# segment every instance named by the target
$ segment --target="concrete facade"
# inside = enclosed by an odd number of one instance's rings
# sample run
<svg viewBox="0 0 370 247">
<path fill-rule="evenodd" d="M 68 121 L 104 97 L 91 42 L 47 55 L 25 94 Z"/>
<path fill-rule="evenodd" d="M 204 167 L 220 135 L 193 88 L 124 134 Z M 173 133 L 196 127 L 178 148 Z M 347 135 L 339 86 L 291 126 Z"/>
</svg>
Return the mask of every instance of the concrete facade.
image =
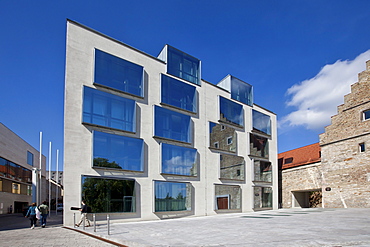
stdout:
<svg viewBox="0 0 370 247">
<path fill-rule="evenodd" d="M 136 210 L 130 213 L 117 212 L 110 214 L 112 220 L 152 220 L 168 218 L 190 216 L 213 215 L 218 213 L 238 211 L 245 212 L 255 209 L 256 199 L 271 196 L 271 203 L 267 206 L 261 204 L 261 209 L 277 209 L 277 148 L 276 115 L 269 111 L 255 104 L 251 106 L 231 100 L 231 92 L 201 79 L 201 85 L 196 85 L 197 105 L 196 113 L 184 113 L 190 115 L 193 133 L 191 143 L 173 142 L 154 136 L 154 107 L 170 108 L 161 102 L 161 74 L 168 75 L 166 62 L 147 54 L 68 19 L 67 24 L 66 70 L 65 77 L 64 158 L 64 225 L 73 225 L 73 211 L 67 210 L 71 207 L 79 206 L 82 198 L 81 176 L 92 176 L 100 178 L 131 179 L 135 184 Z M 92 88 L 122 97 L 135 100 L 136 108 L 136 133 L 130 133 L 94 126 L 90 126 L 82 123 L 83 90 L 84 86 Z M 143 172 L 137 172 L 125 170 L 97 169 L 92 167 L 93 147 L 92 132 L 96 130 L 144 140 L 144 167 Z M 144 67 L 144 97 L 138 97 L 119 91 L 94 84 L 94 54 L 95 48 Z M 196 149 L 197 155 L 197 171 L 195 176 L 184 176 L 164 174 L 162 170 L 161 155 L 161 143 L 167 143 Z M 157 181 L 184 183 L 188 184 L 187 193 L 191 193 L 191 198 L 187 197 L 186 207 L 191 206 L 191 210 L 155 212 L 155 185 Z M 220 96 L 242 105 L 244 127 L 233 125 L 222 120 L 220 116 Z M 230 150 L 224 150 L 211 146 L 215 142 L 210 135 L 210 122 L 225 126 L 228 130 L 232 129 L 232 139 L 228 139 Z M 265 135 L 253 131 L 252 109 L 270 117 L 271 125 L 271 134 Z M 259 159 L 271 163 L 272 171 L 272 182 L 254 181 L 254 161 Z M 261 136 L 268 141 L 268 157 L 250 156 L 250 137 L 251 133 L 257 136 Z M 237 166 L 242 165 L 244 169 L 235 169 L 223 164 L 223 168 L 229 168 L 228 172 L 221 172 L 220 165 L 220 154 L 225 154 L 226 160 L 235 160 Z M 217 197 L 229 196 L 227 209 L 217 209 Z M 238 158 L 233 159 L 226 155 L 235 155 L 244 159 L 243 164 Z M 230 175 L 230 173 L 242 175 L 243 179 L 238 179 Z M 255 193 L 256 189 L 261 190 L 261 194 Z M 184 83 L 188 82 L 176 77 Z M 220 147 L 228 144 L 223 143 Z M 160 56 L 164 56 L 163 51 Z"/>
<path fill-rule="evenodd" d="M 21 212 L 22 209 L 32 203 L 32 170 L 35 168 L 39 168 L 39 152 L 16 134 L 0 122 L 0 214 L 5 214 L 9 212 L 10 206 L 12 209 L 12 213 Z M 42 156 L 42 169 L 41 200 L 47 200 L 46 183 L 45 177 L 46 173 L 45 169 L 46 160 L 45 156 Z M 28 152 L 32 158 L 29 162 L 33 164 L 28 164 Z"/>
<path fill-rule="evenodd" d="M 332 117 L 332 123 L 325 128 L 325 133 L 320 135 L 320 141 L 322 157 L 323 189 L 323 201 L 324 207 L 329 207 L 333 208 L 340 207 L 368 207 L 370 200 L 370 154 L 369 150 L 370 144 L 370 120 L 365 118 L 365 112 L 370 110 L 370 61 L 366 62 L 366 70 L 360 73 L 358 77 L 358 82 L 351 86 L 351 93 L 344 97 L 344 103 L 338 107 L 338 114 Z M 360 149 L 363 144 L 363 150 Z"/>
</svg>

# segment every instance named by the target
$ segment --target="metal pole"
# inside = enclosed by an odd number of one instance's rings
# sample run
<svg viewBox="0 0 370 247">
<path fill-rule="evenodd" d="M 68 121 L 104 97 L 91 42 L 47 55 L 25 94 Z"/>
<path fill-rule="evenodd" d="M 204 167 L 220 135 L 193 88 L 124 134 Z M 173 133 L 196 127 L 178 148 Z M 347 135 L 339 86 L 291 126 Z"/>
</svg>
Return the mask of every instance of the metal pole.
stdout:
<svg viewBox="0 0 370 247">
<path fill-rule="evenodd" d="M 87 215 L 88 214 L 80 212 L 83 214 L 84 214 L 83 221 L 83 230 L 85 230 L 85 223 Z"/>
<path fill-rule="evenodd" d="M 42 186 L 42 154 L 42 132 L 40 132 L 40 145 L 39 150 L 40 148 L 39 159 L 39 171 L 37 191 L 37 202 L 36 200 L 37 205 L 39 205 L 41 200 Z"/>
<path fill-rule="evenodd" d="M 73 223 L 74 221 L 73 226 L 75 229 L 76 227 L 76 213 L 73 213 Z"/>
<path fill-rule="evenodd" d="M 108 228 L 107 226 L 108 230 L 108 235 L 110 235 L 110 218 L 108 214 L 107 217 L 107 224 Z"/>
<path fill-rule="evenodd" d="M 52 156 L 51 152 L 52 144 L 53 143 L 49 142 L 49 169 L 48 167 L 49 173 L 48 179 L 49 183 L 49 194 L 48 192 L 49 196 L 48 198 L 49 204 L 49 209 L 51 209 L 51 180 L 50 182 L 51 178 L 51 154 Z"/>
<path fill-rule="evenodd" d="M 56 157 L 56 180 L 57 184 L 59 184 L 59 180 L 58 167 L 59 151 L 57 148 Z M 58 199 L 58 194 L 59 186 L 55 186 L 56 190 L 56 216 L 58 213 L 57 214 Z"/>
<path fill-rule="evenodd" d="M 94 232 L 96 232 L 96 216 L 97 215 L 93 214 L 93 220 L 94 228 Z"/>
</svg>

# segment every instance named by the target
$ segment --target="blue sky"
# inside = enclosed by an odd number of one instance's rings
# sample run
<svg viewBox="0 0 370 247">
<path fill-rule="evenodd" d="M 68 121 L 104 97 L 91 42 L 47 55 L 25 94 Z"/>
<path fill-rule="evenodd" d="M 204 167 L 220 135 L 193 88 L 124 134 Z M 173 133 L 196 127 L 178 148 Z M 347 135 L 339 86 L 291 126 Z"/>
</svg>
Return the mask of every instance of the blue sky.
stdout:
<svg viewBox="0 0 370 247">
<path fill-rule="evenodd" d="M 0 121 L 34 147 L 39 148 L 39 132 L 43 131 L 43 154 L 48 155 L 48 145 L 52 142 L 52 163 L 55 168 L 56 149 L 60 150 L 60 165 L 63 153 L 63 113 L 66 18 L 71 19 L 130 45 L 156 57 L 164 45 L 169 44 L 202 60 L 202 78 L 214 84 L 230 74 L 253 85 L 256 103 L 276 113 L 279 119 L 278 140 L 279 153 L 319 141 L 318 134 L 324 132 L 324 126 L 330 124 L 330 117 L 336 113 L 336 106 L 343 102 L 343 96 L 350 92 L 350 84 L 357 82 L 357 74 L 365 69 L 365 61 L 370 59 L 370 0 L 332 0 L 318 1 L 314 0 L 210 1 L 177 0 L 151 1 L 112 0 L 100 1 L 30 1 L 22 0 L 18 1 L 0 0 L 0 82 L 1 86 Z"/>
</svg>

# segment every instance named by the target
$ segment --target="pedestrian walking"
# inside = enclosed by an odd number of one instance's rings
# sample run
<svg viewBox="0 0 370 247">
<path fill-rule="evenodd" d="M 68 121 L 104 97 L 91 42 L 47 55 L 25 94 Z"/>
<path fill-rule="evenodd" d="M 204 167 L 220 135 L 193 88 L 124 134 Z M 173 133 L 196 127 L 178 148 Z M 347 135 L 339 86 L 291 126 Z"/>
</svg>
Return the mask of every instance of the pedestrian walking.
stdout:
<svg viewBox="0 0 370 247">
<path fill-rule="evenodd" d="M 33 230 L 36 225 L 37 218 L 36 217 L 36 212 L 37 208 L 36 203 L 32 203 L 27 212 L 25 217 L 30 219 L 31 226 L 31 230 L 32 228 Z"/>
<path fill-rule="evenodd" d="M 41 205 L 40 204 L 38 208 L 41 213 L 41 217 L 40 221 L 41 221 L 40 223 L 43 229 L 46 225 L 46 221 L 49 213 L 49 207 L 47 205 L 46 201 L 43 201 Z"/>
<path fill-rule="evenodd" d="M 89 208 L 86 204 L 84 200 L 82 200 L 81 205 L 82 203 L 82 207 L 78 210 L 81 211 L 81 217 L 79 223 L 75 225 L 75 226 L 79 227 L 85 220 L 87 224 L 84 225 L 87 227 L 91 226 L 90 225 L 90 222 L 88 218 L 88 214 Z"/>
</svg>

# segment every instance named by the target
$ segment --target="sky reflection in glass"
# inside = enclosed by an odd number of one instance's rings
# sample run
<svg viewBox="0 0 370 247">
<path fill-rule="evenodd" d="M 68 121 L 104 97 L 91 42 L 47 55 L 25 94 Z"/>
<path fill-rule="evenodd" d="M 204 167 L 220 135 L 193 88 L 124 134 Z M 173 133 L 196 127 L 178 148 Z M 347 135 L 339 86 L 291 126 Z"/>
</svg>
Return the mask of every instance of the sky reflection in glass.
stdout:
<svg viewBox="0 0 370 247">
<path fill-rule="evenodd" d="M 266 134 L 271 135 L 271 123 L 270 116 L 264 114 L 258 111 L 254 110 L 252 111 L 253 119 L 253 129 L 259 131 L 260 131 Z"/>
<path fill-rule="evenodd" d="M 231 101 L 225 98 L 220 96 L 220 120 L 227 122 L 232 122 L 230 123 L 236 124 L 240 126 L 244 126 L 244 121 L 243 106 L 234 102 Z"/>
<path fill-rule="evenodd" d="M 183 147 L 162 143 L 162 173 L 179 175 L 192 176 L 197 176 L 197 164 L 196 160 L 197 154 L 197 150 L 195 149 Z"/>
</svg>

